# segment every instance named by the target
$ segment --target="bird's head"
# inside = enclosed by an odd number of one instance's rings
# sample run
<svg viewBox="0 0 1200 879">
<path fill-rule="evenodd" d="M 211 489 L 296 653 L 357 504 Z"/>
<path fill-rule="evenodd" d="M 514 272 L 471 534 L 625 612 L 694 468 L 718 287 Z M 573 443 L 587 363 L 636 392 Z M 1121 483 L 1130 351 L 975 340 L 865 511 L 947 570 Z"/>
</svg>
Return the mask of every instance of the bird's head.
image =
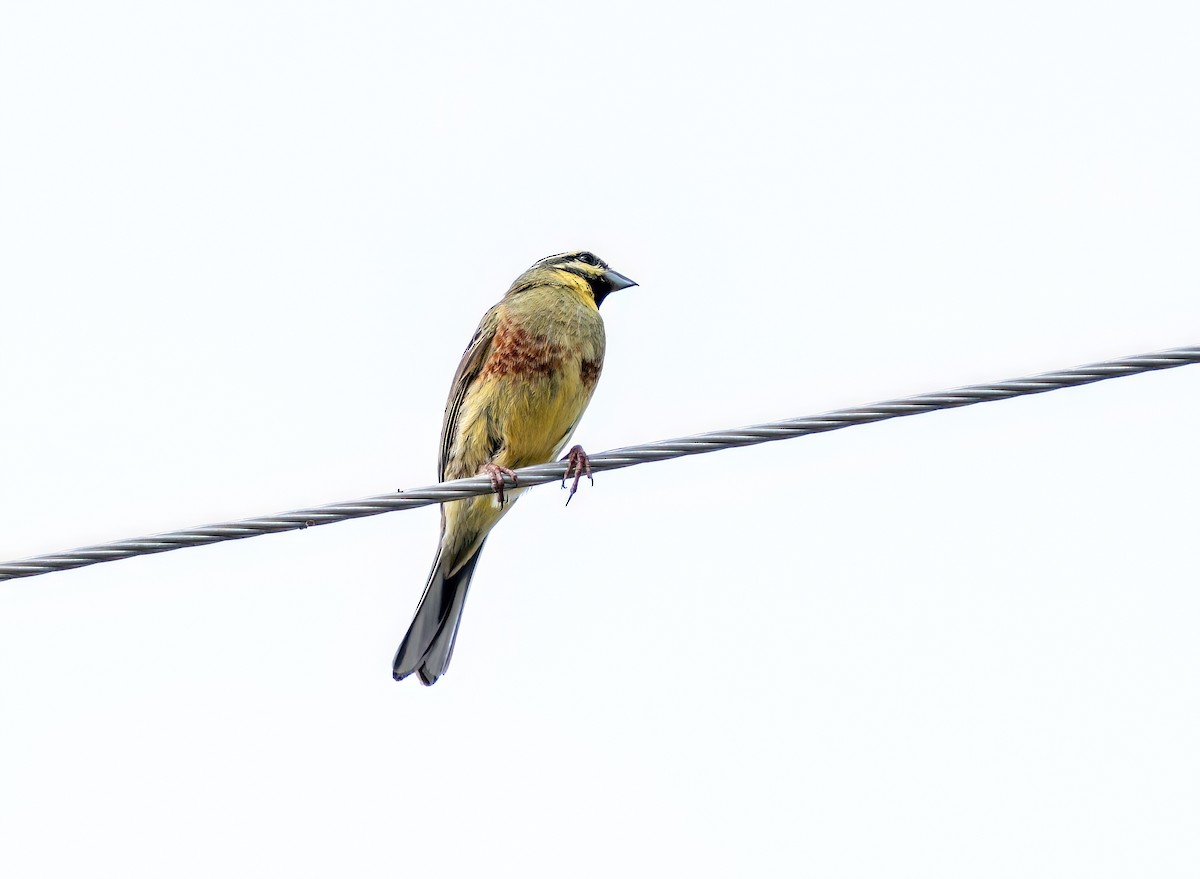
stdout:
<svg viewBox="0 0 1200 879">
<path fill-rule="evenodd" d="M 589 251 L 576 251 L 549 256 L 535 263 L 514 285 L 514 290 L 525 283 L 530 285 L 550 281 L 571 286 L 580 286 L 580 280 L 585 283 L 597 307 L 609 293 L 637 285 L 635 281 L 613 270 L 601 259 Z"/>
</svg>

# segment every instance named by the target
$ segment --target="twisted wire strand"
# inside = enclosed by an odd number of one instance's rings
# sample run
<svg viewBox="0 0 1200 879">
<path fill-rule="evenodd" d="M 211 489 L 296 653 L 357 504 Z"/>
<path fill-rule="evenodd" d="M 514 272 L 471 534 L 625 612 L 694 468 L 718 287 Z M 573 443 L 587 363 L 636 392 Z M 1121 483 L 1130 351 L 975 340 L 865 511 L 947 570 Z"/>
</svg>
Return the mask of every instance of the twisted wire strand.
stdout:
<svg viewBox="0 0 1200 879">
<path fill-rule="evenodd" d="M 916 414 L 1039 393 L 1200 362 L 1200 345 L 1129 357 L 1015 379 L 919 395 L 808 416 L 620 448 L 589 457 L 593 471 L 597 472 L 679 457 L 809 435 Z M 0 580 L 27 577 L 109 561 L 314 526 L 461 499 L 494 491 L 489 478 L 477 476 L 365 499 L 114 542 L 0 564 Z M 563 479 L 566 463 L 552 462 L 516 470 L 520 486 L 533 486 Z"/>
</svg>

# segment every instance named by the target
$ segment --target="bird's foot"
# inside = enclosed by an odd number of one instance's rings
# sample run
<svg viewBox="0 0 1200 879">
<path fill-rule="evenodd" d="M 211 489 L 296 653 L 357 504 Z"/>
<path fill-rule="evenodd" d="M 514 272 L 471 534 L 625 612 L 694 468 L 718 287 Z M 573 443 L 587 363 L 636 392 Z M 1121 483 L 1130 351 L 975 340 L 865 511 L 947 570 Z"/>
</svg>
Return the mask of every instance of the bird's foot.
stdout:
<svg viewBox="0 0 1200 879">
<path fill-rule="evenodd" d="M 585 476 L 589 479 L 589 483 L 594 484 L 589 457 L 580 445 L 576 445 L 571 448 L 566 456 L 562 459 L 568 462 L 560 488 L 566 488 L 567 479 L 573 478 L 567 501 L 567 505 L 578 489 L 581 479 Z"/>
<path fill-rule="evenodd" d="M 496 494 L 498 502 L 502 508 L 506 504 L 506 498 L 504 493 L 505 483 L 505 477 L 511 478 L 513 487 L 518 485 L 518 477 L 514 470 L 488 461 L 478 469 L 478 475 L 487 475 L 490 479 L 492 487 Z"/>
</svg>

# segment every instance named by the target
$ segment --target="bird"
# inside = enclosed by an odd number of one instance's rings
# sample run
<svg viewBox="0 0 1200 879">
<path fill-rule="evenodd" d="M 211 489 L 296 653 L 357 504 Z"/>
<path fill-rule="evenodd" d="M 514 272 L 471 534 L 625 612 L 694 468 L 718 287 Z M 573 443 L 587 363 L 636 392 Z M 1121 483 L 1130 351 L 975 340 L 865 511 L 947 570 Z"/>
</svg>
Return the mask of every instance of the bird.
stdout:
<svg viewBox="0 0 1200 879">
<path fill-rule="evenodd" d="M 454 376 L 443 419 L 438 464 L 439 482 L 482 474 L 491 478 L 493 493 L 441 504 L 440 540 L 421 600 L 393 661 L 393 678 L 398 681 L 416 673 L 423 684 L 430 687 L 446 672 L 452 656 L 470 583 L 487 537 L 524 489 L 517 486 L 515 469 L 556 460 L 577 427 L 598 383 L 604 359 L 605 335 L 599 307 L 609 294 L 637 284 L 588 250 L 555 254 L 538 261 L 514 281 L 499 303 L 486 312 L 465 351 Z M 592 477 L 588 455 L 577 444 L 569 451 L 563 485 L 573 476 L 568 503 L 583 476 Z"/>
</svg>

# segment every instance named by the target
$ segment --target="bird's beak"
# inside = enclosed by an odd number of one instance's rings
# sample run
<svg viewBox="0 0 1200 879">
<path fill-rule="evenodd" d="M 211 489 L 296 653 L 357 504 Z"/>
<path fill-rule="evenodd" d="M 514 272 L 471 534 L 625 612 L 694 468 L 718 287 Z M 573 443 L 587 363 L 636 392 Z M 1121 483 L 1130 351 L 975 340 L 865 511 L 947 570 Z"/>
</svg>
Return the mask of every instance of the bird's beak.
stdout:
<svg viewBox="0 0 1200 879">
<path fill-rule="evenodd" d="M 608 292 L 612 292 L 630 287 L 637 286 L 637 282 L 613 270 L 609 269 L 600 277 L 606 287 Z"/>
</svg>

